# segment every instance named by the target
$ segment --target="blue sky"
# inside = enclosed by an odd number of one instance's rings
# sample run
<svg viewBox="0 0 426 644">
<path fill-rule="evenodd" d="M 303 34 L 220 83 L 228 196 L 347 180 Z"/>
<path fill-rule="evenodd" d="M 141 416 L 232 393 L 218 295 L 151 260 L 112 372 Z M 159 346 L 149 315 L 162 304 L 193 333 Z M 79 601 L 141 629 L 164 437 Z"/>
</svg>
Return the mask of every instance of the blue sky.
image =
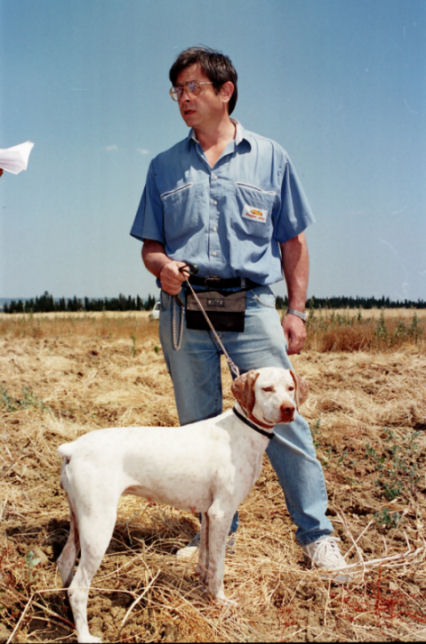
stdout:
<svg viewBox="0 0 426 644">
<path fill-rule="evenodd" d="M 8 147 L 29 139 L 35 142 L 27 171 L 15 176 L 5 173 L 0 180 L 0 297 L 33 297 L 47 290 L 55 296 L 113 297 L 120 293 L 145 296 L 158 293 L 154 278 L 144 269 L 140 257 L 140 243 L 128 236 L 151 158 L 187 135 L 186 127 L 169 95 L 168 70 L 178 53 L 189 45 L 204 44 L 229 54 L 239 73 L 239 99 L 234 115 L 247 128 L 279 141 L 292 158 L 318 221 L 307 233 L 311 257 L 310 295 L 386 296 L 396 299 L 426 299 L 426 0 L 133 0 L 0 0 L 0 147 Z M 284 284 L 275 290 L 284 294 Z"/>
</svg>

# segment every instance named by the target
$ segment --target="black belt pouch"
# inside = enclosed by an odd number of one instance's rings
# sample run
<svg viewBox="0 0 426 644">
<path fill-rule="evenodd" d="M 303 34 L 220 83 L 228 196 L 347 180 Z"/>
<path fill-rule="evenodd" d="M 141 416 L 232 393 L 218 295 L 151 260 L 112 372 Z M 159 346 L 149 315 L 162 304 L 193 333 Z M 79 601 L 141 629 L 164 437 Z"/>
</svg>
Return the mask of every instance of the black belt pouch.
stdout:
<svg viewBox="0 0 426 644">
<path fill-rule="evenodd" d="M 218 331 L 236 331 L 240 332 L 244 331 L 244 325 L 246 302 L 246 295 L 245 291 L 241 291 L 229 293 L 223 293 L 216 291 L 202 291 L 196 293 L 214 328 Z M 186 324 L 188 329 L 196 329 L 209 330 L 209 326 L 192 293 L 188 292 L 186 299 Z"/>
</svg>

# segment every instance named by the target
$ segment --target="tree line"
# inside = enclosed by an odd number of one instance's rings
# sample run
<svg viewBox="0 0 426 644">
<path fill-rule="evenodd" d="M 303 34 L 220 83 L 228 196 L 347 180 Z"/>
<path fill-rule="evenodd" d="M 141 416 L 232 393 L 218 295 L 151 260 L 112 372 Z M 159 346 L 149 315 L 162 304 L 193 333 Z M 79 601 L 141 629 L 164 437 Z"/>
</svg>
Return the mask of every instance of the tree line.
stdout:
<svg viewBox="0 0 426 644">
<path fill-rule="evenodd" d="M 157 298 L 151 295 L 144 299 L 139 296 L 127 296 L 120 294 L 113 298 L 79 298 L 75 296 L 71 298 L 57 298 L 45 291 L 41 296 L 33 298 L 11 300 L 3 305 L 3 313 L 28 313 L 98 311 L 136 311 L 151 310 Z M 341 308 L 360 309 L 383 308 L 414 308 L 421 309 L 426 308 L 426 302 L 420 299 L 416 301 L 406 300 L 392 300 L 387 297 L 376 298 L 372 297 L 353 297 L 337 296 L 322 298 L 312 296 L 307 303 L 308 309 L 315 309 L 328 308 L 332 309 Z M 276 300 L 276 308 L 285 309 L 288 305 L 288 299 L 278 296 Z"/>
<path fill-rule="evenodd" d="M 419 299 L 417 301 L 405 299 L 403 300 L 392 300 L 388 297 L 383 296 L 379 298 L 371 297 L 334 296 L 322 298 L 312 296 L 307 302 L 307 309 L 320 309 L 324 308 L 329 309 L 347 308 L 351 309 L 394 308 L 410 308 L 421 309 L 426 308 L 426 301 Z M 283 302 L 287 305 L 287 298 L 281 298 Z"/>
<path fill-rule="evenodd" d="M 90 298 L 86 297 L 80 298 L 75 296 L 72 298 L 55 298 L 45 290 L 43 295 L 35 298 L 11 300 L 3 305 L 3 312 L 8 313 L 37 313 L 54 312 L 107 311 L 128 311 L 151 310 L 157 298 L 150 294 L 145 300 L 138 296 L 126 296 L 120 293 L 117 297 L 111 298 Z"/>
</svg>

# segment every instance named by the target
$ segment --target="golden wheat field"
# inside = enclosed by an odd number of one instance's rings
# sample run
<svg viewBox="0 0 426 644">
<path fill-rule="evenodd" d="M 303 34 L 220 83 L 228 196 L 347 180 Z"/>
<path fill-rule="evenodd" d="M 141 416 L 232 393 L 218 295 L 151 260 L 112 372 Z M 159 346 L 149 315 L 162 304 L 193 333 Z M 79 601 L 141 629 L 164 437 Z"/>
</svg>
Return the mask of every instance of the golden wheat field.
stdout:
<svg viewBox="0 0 426 644">
<path fill-rule="evenodd" d="M 174 553 L 198 531 L 197 516 L 130 496 L 122 498 L 113 539 L 92 585 L 88 609 L 90 630 L 107 642 L 141 642 L 424 641 L 426 637 L 425 476 L 426 312 L 409 310 L 310 312 L 307 350 L 293 359 L 294 368 L 308 381 L 311 391 L 302 411 L 310 423 L 319 458 L 323 465 L 329 493 L 329 512 L 348 562 L 353 566 L 354 580 L 342 586 L 326 581 L 308 567 L 294 538 L 295 528 L 289 518 L 275 474 L 265 456 L 263 472 L 240 510 L 240 526 L 234 552 L 226 556 L 225 589 L 238 606 L 217 607 L 202 591 L 194 572 L 196 563 L 177 560 Z M 68 535 L 68 507 L 59 483 L 60 462 L 56 447 L 84 433 L 104 426 L 145 425 L 177 425 L 172 388 L 159 346 L 157 322 L 150 322 L 146 313 L 84 314 L 0 315 L 0 412 L 1 416 L 0 543 L 0 642 L 75 642 L 72 618 L 55 563 Z M 232 406 L 227 365 L 223 365 L 225 408 Z"/>
</svg>

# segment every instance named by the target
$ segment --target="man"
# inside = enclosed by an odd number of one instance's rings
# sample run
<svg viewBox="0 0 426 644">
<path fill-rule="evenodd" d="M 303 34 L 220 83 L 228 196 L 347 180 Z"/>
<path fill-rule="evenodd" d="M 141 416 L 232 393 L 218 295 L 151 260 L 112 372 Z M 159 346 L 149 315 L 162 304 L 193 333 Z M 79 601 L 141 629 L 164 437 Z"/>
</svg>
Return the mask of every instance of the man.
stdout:
<svg viewBox="0 0 426 644">
<path fill-rule="evenodd" d="M 146 183 L 131 234 L 143 242 L 142 257 L 146 268 L 156 276 L 161 290 L 160 337 L 164 354 L 173 382 L 180 424 L 184 424 L 221 413 L 222 403 L 219 348 L 209 330 L 188 328 L 174 296 L 184 301 L 188 294 L 182 283 L 188 278 L 187 262 L 198 266 L 198 274 L 189 278 L 196 290 L 213 290 L 226 295 L 243 290 L 246 296 L 244 330 L 226 330 L 219 333 L 229 355 L 242 372 L 265 366 L 291 367 L 288 356 L 300 352 L 306 339 L 305 312 L 309 267 L 308 251 L 304 230 L 314 219 L 287 153 L 275 142 L 248 131 L 230 117 L 237 100 L 237 74 L 229 58 L 210 49 L 194 47 L 182 52 L 170 69 L 171 97 L 177 101 L 182 118 L 191 129 L 187 138 L 159 155 L 151 162 Z M 333 528 L 326 515 L 327 496 L 322 469 L 316 457 L 309 427 L 299 414 L 291 425 L 278 426 L 266 451 L 283 489 L 289 513 L 298 527 L 296 537 L 314 566 L 330 570 L 344 567 L 345 563 L 332 532 Z M 281 324 L 270 285 L 282 279 L 284 274 L 290 306 Z M 237 528 L 237 514 L 231 527 L 231 533 Z M 194 543 L 180 553 L 189 553 Z"/>
</svg>

